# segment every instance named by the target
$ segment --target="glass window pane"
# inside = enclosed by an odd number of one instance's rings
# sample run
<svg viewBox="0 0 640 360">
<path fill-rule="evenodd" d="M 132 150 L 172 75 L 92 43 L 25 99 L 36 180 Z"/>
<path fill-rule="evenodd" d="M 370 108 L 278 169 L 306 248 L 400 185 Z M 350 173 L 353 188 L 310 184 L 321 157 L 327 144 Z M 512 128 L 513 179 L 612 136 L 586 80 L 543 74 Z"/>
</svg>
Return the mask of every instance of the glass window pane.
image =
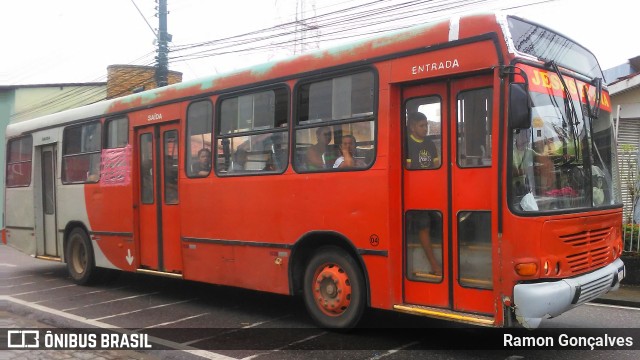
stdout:
<svg viewBox="0 0 640 360">
<path fill-rule="evenodd" d="M 31 161 L 32 151 L 32 140 L 31 136 L 27 136 L 19 139 L 11 140 L 8 147 L 9 149 L 8 159 L 8 163 L 14 163 L 24 161 Z"/>
<path fill-rule="evenodd" d="M 121 119 L 108 120 L 106 123 L 107 141 L 106 148 L 122 148 L 128 144 L 128 118 L 119 118 Z"/>
<path fill-rule="evenodd" d="M 284 89 L 276 89 L 224 99 L 220 106 L 220 134 L 231 134 L 259 130 L 280 128 L 287 125 L 288 113 L 288 92 Z"/>
<path fill-rule="evenodd" d="M 442 243 L 442 215 L 439 211 L 411 210 L 406 213 L 407 278 L 414 281 L 433 282 L 438 282 L 442 281 L 443 248 Z"/>
<path fill-rule="evenodd" d="M 143 204 L 152 204 L 154 201 L 154 176 L 153 153 L 153 141 L 152 134 L 147 133 L 140 136 L 140 184 L 141 200 Z"/>
<path fill-rule="evenodd" d="M 88 153 L 86 154 L 74 155 L 63 157 L 62 168 L 62 182 L 67 183 L 98 182 L 100 176 L 100 169 L 101 153 L 94 153 L 92 154 Z"/>
<path fill-rule="evenodd" d="M 278 173 L 282 172 L 286 169 L 288 162 L 288 132 L 278 132 L 274 133 L 232 137 L 218 140 L 218 149 L 222 150 L 218 152 L 216 162 L 219 175 L 241 175 L 263 173 Z"/>
<path fill-rule="evenodd" d="M 82 126 L 77 126 L 73 127 L 69 127 L 64 130 L 63 144 L 63 155 L 73 154 L 77 154 L 81 152 L 82 140 Z"/>
<path fill-rule="evenodd" d="M 27 186 L 30 184 L 31 176 L 31 171 L 32 163 L 30 160 L 29 162 L 25 162 L 10 164 L 8 164 L 7 169 L 7 182 L 6 187 L 12 187 Z"/>
<path fill-rule="evenodd" d="M 491 231 L 491 213 L 487 211 L 467 211 L 458 213 L 458 234 L 459 256 L 459 281 L 462 286 L 475 288 L 488 289 L 492 289 L 492 254 Z"/>
<path fill-rule="evenodd" d="M 7 148 L 9 152 L 7 156 L 6 173 L 6 186 L 10 187 L 29 186 L 31 178 L 32 156 L 32 137 L 30 136 L 29 136 L 9 141 Z"/>
<path fill-rule="evenodd" d="M 492 88 L 486 88 L 467 91 L 460 93 L 457 100 L 458 120 L 457 126 L 458 136 L 458 155 L 457 159 L 460 167 L 478 167 L 491 166 L 491 160 L 492 98 Z"/>
<path fill-rule="evenodd" d="M 209 174 L 211 167 L 212 129 L 212 104 L 208 101 L 199 101 L 191 104 L 188 109 L 187 114 L 187 143 L 186 172 L 189 177 L 203 177 Z"/>
<path fill-rule="evenodd" d="M 166 204 L 178 204 L 178 135 L 177 130 L 172 130 L 164 132 L 164 196 Z"/>
<path fill-rule="evenodd" d="M 81 152 L 86 152 L 101 151 L 101 128 L 100 123 L 90 123 L 82 126 L 82 135 L 81 140 L 82 144 L 81 148 Z"/>
<path fill-rule="evenodd" d="M 298 96 L 299 124 L 308 124 L 347 119 L 356 117 L 373 115 L 374 91 L 374 76 L 370 71 L 362 73 L 344 76 L 312 83 L 301 86 Z"/>
<path fill-rule="evenodd" d="M 364 169 L 371 166 L 375 158 L 375 121 L 365 121 L 338 125 L 296 130 L 296 170 L 301 171 L 342 170 Z"/>
<path fill-rule="evenodd" d="M 43 201 L 44 213 L 49 215 L 54 214 L 55 210 L 54 193 L 54 185 L 53 162 L 53 158 L 52 151 L 45 151 L 42 155 L 42 166 L 43 172 L 42 176 L 43 184 Z"/>
<path fill-rule="evenodd" d="M 406 128 L 405 145 L 405 166 L 409 169 L 432 169 L 439 168 L 441 164 L 441 127 L 442 122 L 441 115 L 441 99 L 437 96 L 430 96 L 408 100 L 405 106 L 405 124 Z"/>
<path fill-rule="evenodd" d="M 62 179 L 63 183 L 94 182 L 98 182 L 100 175 L 101 149 L 101 123 L 97 122 L 85 124 L 65 128 L 63 135 L 63 148 Z"/>
</svg>

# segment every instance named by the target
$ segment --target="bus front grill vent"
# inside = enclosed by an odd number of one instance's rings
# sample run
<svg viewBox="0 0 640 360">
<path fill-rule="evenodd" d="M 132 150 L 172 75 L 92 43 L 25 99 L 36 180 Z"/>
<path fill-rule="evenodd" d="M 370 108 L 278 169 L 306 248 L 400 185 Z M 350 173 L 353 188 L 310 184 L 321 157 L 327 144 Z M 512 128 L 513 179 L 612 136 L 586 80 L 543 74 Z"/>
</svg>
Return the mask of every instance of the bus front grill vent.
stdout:
<svg viewBox="0 0 640 360">
<path fill-rule="evenodd" d="M 610 234 L 613 228 L 609 227 L 610 228 L 596 229 L 565 235 L 561 235 L 560 239 L 565 243 L 572 246 L 577 247 L 588 245 L 593 245 L 604 241 Z"/>
</svg>

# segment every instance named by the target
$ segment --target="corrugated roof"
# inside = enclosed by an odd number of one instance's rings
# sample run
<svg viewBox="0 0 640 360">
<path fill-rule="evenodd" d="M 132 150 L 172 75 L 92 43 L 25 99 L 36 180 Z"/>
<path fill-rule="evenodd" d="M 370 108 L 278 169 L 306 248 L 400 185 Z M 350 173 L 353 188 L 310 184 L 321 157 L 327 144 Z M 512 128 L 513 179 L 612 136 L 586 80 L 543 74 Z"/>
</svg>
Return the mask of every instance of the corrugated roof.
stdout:
<svg viewBox="0 0 640 360">
<path fill-rule="evenodd" d="M 32 84 L 10 85 L 0 85 L 0 90 L 12 90 L 22 88 L 36 88 L 57 87 L 61 87 L 84 86 L 103 86 L 107 84 L 106 82 L 88 82 L 84 83 L 64 83 L 42 84 Z"/>
</svg>

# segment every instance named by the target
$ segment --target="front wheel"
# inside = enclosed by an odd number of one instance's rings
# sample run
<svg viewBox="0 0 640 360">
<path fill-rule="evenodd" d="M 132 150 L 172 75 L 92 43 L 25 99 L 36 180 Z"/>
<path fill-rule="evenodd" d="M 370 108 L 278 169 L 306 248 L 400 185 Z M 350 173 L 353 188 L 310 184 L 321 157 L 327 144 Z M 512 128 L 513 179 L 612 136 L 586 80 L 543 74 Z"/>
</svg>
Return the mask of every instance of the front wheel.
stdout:
<svg viewBox="0 0 640 360">
<path fill-rule="evenodd" d="M 68 272 L 74 282 L 80 285 L 88 285 L 96 280 L 96 271 L 92 245 L 85 231 L 79 228 L 75 228 L 70 232 L 66 247 L 66 260 Z"/>
<path fill-rule="evenodd" d="M 325 247 L 318 249 L 307 265 L 304 277 L 304 298 L 305 304 L 311 316 L 321 327 L 332 328 L 350 328 L 355 327 L 362 315 L 366 305 L 366 296 L 364 278 L 362 272 L 354 259 L 343 250 L 336 247 Z"/>
</svg>

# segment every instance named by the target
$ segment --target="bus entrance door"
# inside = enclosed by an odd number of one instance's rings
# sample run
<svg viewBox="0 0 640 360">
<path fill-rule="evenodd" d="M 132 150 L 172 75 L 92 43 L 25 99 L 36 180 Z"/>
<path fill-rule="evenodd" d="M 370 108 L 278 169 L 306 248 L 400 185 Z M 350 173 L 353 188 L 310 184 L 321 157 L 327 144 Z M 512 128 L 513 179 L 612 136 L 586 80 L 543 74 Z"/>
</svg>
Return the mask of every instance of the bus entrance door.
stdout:
<svg viewBox="0 0 640 360">
<path fill-rule="evenodd" d="M 138 170 L 139 222 L 138 227 L 139 241 L 140 265 L 141 269 L 153 270 L 177 274 L 182 273 L 182 259 L 180 243 L 179 198 L 178 184 L 179 140 L 179 128 L 177 123 L 172 123 L 142 128 L 136 131 Z"/>
<path fill-rule="evenodd" d="M 485 322 L 491 322 L 490 316 L 494 316 L 492 261 L 492 225 L 497 203 L 495 193 L 497 179 L 496 162 L 492 158 L 493 108 L 491 75 L 454 80 L 403 88 L 404 162 L 405 278 L 404 303 L 437 308 L 442 308 L 442 317 L 452 317 L 462 313 L 476 314 Z M 475 319 L 473 314 L 468 319 Z"/>
</svg>

